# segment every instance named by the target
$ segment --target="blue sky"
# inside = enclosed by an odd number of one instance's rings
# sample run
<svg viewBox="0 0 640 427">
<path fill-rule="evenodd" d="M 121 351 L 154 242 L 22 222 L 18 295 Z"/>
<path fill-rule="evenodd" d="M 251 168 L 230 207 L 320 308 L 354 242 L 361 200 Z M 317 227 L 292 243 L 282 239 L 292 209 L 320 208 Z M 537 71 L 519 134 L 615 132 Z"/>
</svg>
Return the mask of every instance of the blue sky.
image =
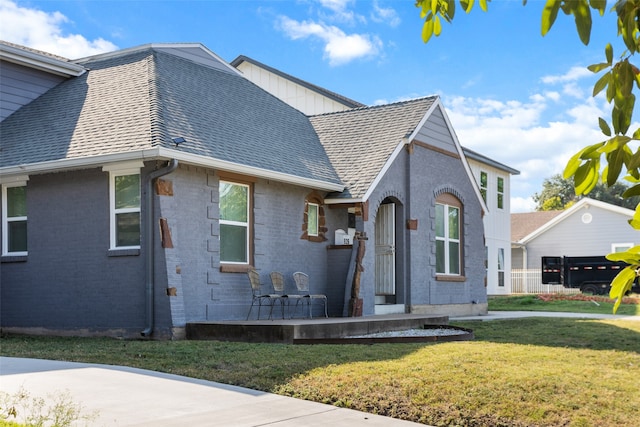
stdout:
<svg viewBox="0 0 640 427">
<path fill-rule="evenodd" d="M 591 98 L 591 90 L 598 77 L 587 71 L 585 66 L 603 61 L 605 43 L 612 42 L 616 58 L 623 52 L 614 42 L 616 30 L 614 14 L 595 15 L 591 43 L 585 47 L 579 40 L 571 17 L 561 15 L 547 37 L 540 36 L 540 18 L 544 0 L 530 0 L 525 7 L 520 0 L 493 0 L 486 14 L 476 7 L 468 16 L 458 7 L 453 24 L 444 24 L 442 35 L 425 45 L 420 38 L 422 22 L 413 0 L 302 0 L 244 1 L 240 0 L 160 1 L 42 1 L 0 0 L 0 39 L 53 53 L 72 59 L 148 43 L 200 42 L 229 62 L 239 55 L 246 55 L 282 71 L 369 105 L 391 102 L 435 94 L 440 95 L 460 141 L 465 146 L 521 171 L 511 182 L 512 212 L 533 211 L 532 195 L 541 190 L 543 179 L 562 171 L 568 158 L 582 147 L 604 139 L 597 127 L 597 117 L 608 117 L 608 107 L 602 98 Z"/>
</svg>

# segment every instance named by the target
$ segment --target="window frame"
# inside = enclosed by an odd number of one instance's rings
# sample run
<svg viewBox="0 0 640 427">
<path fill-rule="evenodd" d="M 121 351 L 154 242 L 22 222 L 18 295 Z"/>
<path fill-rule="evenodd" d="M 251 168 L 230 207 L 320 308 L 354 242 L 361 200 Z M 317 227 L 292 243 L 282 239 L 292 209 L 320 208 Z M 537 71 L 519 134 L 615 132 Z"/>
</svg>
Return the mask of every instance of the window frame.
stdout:
<svg viewBox="0 0 640 427">
<path fill-rule="evenodd" d="M 488 172 L 484 171 L 480 171 L 480 176 L 479 183 L 480 191 L 485 203 L 487 203 L 488 191 Z"/>
<path fill-rule="evenodd" d="M 505 248 L 498 248 L 497 266 L 498 280 L 498 284 L 497 282 L 498 287 L 505 287 Z"/>
<path fill-rule="evenodd" d="M 26 191 L 28 177 L 21 177 L 21 179 L 14 180 L 13 182 L 2 183 L 1 187 L 2 219 L 2 256 L 28 256 L 28 214 L 23 216 L 9 217 L 8 212 L 8 197 L 7 188 L 25 187 Z M 23 221 L 27 224 L 27 242 L 25 242 L 27 246 L 27 251 L 9 251 L 9 222 L 21 222 Z"/>
<path fill-rule="evenodd" d="M 326 236 L 327 230 L 324 203 L 324 199 L 320 193 L 314 190 L 305 197 L 302 227 L 302 233 L 300 239 L 318 243 L 324 242 L 328 240 Z M 317 207 L 317 218 L 316 225 L 317 229 L 315 234 L 309 232 L 309 225 L 310 223 L 309 218 L 310 206 L 314 206 Z"/>
<path fill-rule="evenodd" d="M 307 202 L 307 235 L 310 237 L 315 237 L 319 236 L 320 205 L 317 203 Z M 315 230 L 311 229 L 314 222 L 311 221 L 312 215 L 312 210 L 315 210 Z"/>
<path fill-rule="evenodd" d="M 634 247 L 634 243 L 612 243 L 611 246 L 611 252 L 613 253 L 624 252 L 633 247 Z"/>
<path fill-rule="evenodd" d="M 109 172 L 109 230 L 110 234 L 109 239 L 109 249 L 115 251 L 137 249 L 141 249 L 142 233 L 142 182 L 143 182 L 141 170 L 144 165 L 142 162 L 128 162 L 126 163 L 104 166 L 102 171 Z M 116 208 L 116 178 L 122 176 L 129 176 L 132 175 L 139 175 L 139 203 L 137 207 L 131 208 Z M 138 245 L 117 246 L 117 214 L 138 213 L 139 217 L 139 229 L 140 239 Z"/>
<path fill-rule="evenodd" d="M 438 241 L 444 242 L 444 272 L 437 271 L 438 267 L 438 254 L 436 248 L 435 261 L 436 277 L 447 278 L 464 278 L 464 273 L 463 233 L 463 206 L 459 199 L 449 193 L 445 193 L 437 197 L 435 207 L 436 211 L 435 220 L 435 227 L 434 234 L 436 247 Z M 449 221 L 448 221 L 450 209 L 456 209 L 458 212 L 457 217 L 458 235 L 457 239 L 450 237 Z M 457 266 L 458 272 L 451 272 L 451 265 L 450 243 L 456 243 L 458 250 L 458 261 Z M 437 215 L 438 205 L 443 206 L 444 236 L 438 236 L 437 223 Z"/>
<path fill-rule="evenodd" d="M 505 180 L 504 177 L 497 176 L 497 180 L 496 184 L 497 196 L 497 208 L 500 209 L 504 209 Z"/>
<path fill-rule="evenodd" d="M 218 219 L 219 225 L 220 255 L 220 262 L 221 266 L 225 265 L 230 266 L 247 266 L 252 265 L 252 243 L 253 222 L 251 213 L 252 211 L 252 187 L 251 183 L 238 181 L 237 180 L 220 178 L 218 185 L 219 203 L 221 203 L 220 190 L 222 184 L 229 184 L 247 188 L 246 216 L 247 220 L 246 222 L 227 220 L 222 219 L 220 214 Z M 222 225 L 242 226 L 246 228 L 245 255 L 246 261 L 242 262 L 236 261 L 228 261 L 222 259 Z"/>
</svg>

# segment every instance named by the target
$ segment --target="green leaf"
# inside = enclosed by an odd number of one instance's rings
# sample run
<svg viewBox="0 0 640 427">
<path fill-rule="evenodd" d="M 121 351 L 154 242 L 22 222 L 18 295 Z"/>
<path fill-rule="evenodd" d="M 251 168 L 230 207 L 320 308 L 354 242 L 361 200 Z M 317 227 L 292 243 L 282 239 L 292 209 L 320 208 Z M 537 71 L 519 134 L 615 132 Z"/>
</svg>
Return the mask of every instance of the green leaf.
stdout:
<svg viewBox="0 0 640 427">
<path fill-rule="evenodd" d="M 557 17 L 558 11 L 562 0 L 547 0 L 542 13 L 541 26 L 541 32 L 542 36 L 546 35 L 553 25 Z"/>
<path fill-rule="evenodd" d="M 436 36 L 439 36 L 441 33 L 442 28 L 440 18 L 437 16 L 435 16 L 434 19 L 434 27 L 433 31 Z"/>
<path fill-rule="evenodd" d="M 490 0 L 480 0 L 480 5 L 481 9 L 485 12 L 487 12 L 488 8 L 488 1 Z"/>
<path fill-rule="evenodd" d="M 593 92 L 592 96 L 594 97 L 604 89 L 610 82 L 611 76 L 611 72 L 608 72 L 602 76 L 596 83 L 594 86 Z"/>
<path fill-rule="evenodd" d="M 609 65 L 613 64 L 612 63 L 613 57 L 613 49 L 610 43 L 607 43 L 607 44 L 605 48 L 605 53 L 606 59 Z M 607 3 L 605 2 L 603 1 L 603 3 Z"/>
<path fill-rule="evenodd" d="M 608 63 L 599 63 L 597 64 L 593 64 L 588 66 L 587 68 L 594 73 L 597 73 L 602 70 L 609 67 L 611 65 Z"/>
<path fill-rule="evenodd" d="M 429 12 L 429 16 L 426 20 L 423 26 L 422 33 L 422 39 L 424 43 L 427 43 L 430 39 L 433 34 L 433 28 L 434 26 L 432 18 L 434 16 Z"/>
<path fill-rule="evenodd" d="M 586 195 L 594 189 L 598 182 L 599 176 L 599 167 L 600 161 L 591 159 L 581 165 L 576 171 L 574 175 L 575 191 L 578 195 L 582 194 Z"/>
<path fill-rule="evenodd" d="M 629 187 L 622 195 L 623 198 L 628 198 L 640 195 L 640 184 Z"/>
<path fill-rule="evenodd" d="M 615 315 L 624 296 L 631 288 L 636 276 L 635 266 L 628 266 L 619 272 L 612 282 L 609 297 L 616 300 L 613 308 L 613 312 Z"/>
<path fill-rule="evenodd" d="M 602 118 L 598 118 L 599 124 L 599 126 L 603 134 L 610 137 L 611 135 L 611 130 L 609 126 L 606 121 Z"/>
<path fill-rule="evenodd" d="M 460 0 L 460 3 L 466 13 L 469 13 L 472 9 L 474 5 L 474 0 Z"/>
<path fill-rule="evenodd" d="M 608 164 L 606 177 L 607 185 L 611 186 L 616 183 L 622 169 L 622 165 L 624 164 L 625 157 L 625 153 L 623 147 L 611 153 L 607 156 Z"/>
<path fill-rule="evenodd" d="M 577 0 L 577 1 L 573 9 L 573 13 L 577 30 L 580 38 L 584 45 L 588 45 L 590 40 L 590 36 L 592 24 L 591 13 L 590 9 L 586 0 Z"/>
<path fill-rule="evenodd" d="M 629 220 L 629 224 L 635 229 L 640 229 L 640 202 L 635 209 L 634 216 Z"/>
</svg>

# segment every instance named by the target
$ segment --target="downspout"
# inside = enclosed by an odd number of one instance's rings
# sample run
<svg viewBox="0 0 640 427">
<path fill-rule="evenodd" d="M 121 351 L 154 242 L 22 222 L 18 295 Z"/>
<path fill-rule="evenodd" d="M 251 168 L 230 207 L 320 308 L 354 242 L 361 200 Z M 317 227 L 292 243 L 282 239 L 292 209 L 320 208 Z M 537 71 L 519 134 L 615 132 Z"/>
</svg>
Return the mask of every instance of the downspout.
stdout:
<svg viewBox="0 0 640 427">
<path fill-rule="evenodd" d="M 154 326 L 154 291 L 155 277 L 154 273 L 155 261 L 153 222 L 154 215 L 153 194 L 153 183 L 155 179 L 173 172 L 178 167 L 178 159 L 172 159 L 166 167 L 152 172 L 148 174 L 145 180 L 145 208 L 146 206 L 145 221 L 144 244 L 146 279 L 146 329 L 141 332 L 142 337 L 148 337 L 152 334 Z"/>
</svg>

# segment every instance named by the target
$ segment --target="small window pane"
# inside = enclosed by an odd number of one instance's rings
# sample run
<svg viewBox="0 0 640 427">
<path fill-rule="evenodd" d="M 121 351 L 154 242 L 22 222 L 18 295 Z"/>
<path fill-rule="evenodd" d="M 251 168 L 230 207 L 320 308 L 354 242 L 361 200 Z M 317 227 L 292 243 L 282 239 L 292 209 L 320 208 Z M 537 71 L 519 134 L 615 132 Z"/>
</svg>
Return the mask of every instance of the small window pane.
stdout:
<svg viewBox="0 0 640 427">
<path fill-rule="evenodd" d="M 436 273 L 445 273 L 445 242 L 442 240 L 436 240 Z"/>
<path fill-rule="evenodd" d="M 504 204 L 503 200 L 503 194 L 498 194 L 497 197 L 497 204 L 499 209 L 503 209 Z"/>
<path fill-rule="evenodd" d="M 26 186 L 21 186 L 17 187 L 11 187 L 7 188 L 7 217 L 18 217 L 27 216 L 26 201 Z"/>
<path fill-rule="evenodd" d="M 460 274 L 460 264 L 459 247 L 459 243 L 455 242 L 449 242 L 449 274 Z"/>
<path fill-rule="evenodd" d="M 318 205 L 312 204 L 308 204 L 307 215 L 307 231 L 308 235 L 313 236 L 318 236 Z"/>
<path fill-rule="evenodd" d="M 497 190 L 499 193 L 503 193 L 504 191 L 504 179 L 500 177 L 498 177 L 497 180 Z"/>
<path fill-rule="evenodd" d="M 116 246 L 120 247 L 123 246 L 140 246 L 140 215 L 137 211 L 133 213 L 126 213 L 116 214 Z"/>
<path fill-rule="evenodd" d="M 220 253 L 221 261 L 228 262 L 236 262 L 243 263 L 247 262 L 247 228 L 242 226 L 237 226 L 224 224 L 220 224 L 220 244 L 221 242 Z"/>
<path fill-rule="evenodd" d="M 503 248 L 499 248 L 498 251 L 498 270 L 504 270 L 504 250 Z"/>
<path fill-rule="evenodd" d="M 455 239 L 459 239 L 459 210 L 454 207 L 449 207 L 449 213 L 448 211 L 449 219 L 449 238 Z"/>
<path fill-rule="evenodd" d="M 487 190 L 483 188 L 483 189 L 480 190 L 482 197 L 486 204 L 487 200 Z"/>
<path fill-rule="evenodd" d="M 485 172 L 481 172 L 480 177 L 480 183 L 482 188 L 487 188 L 487 173 Z"/>
<path fill-rule="evenodd" d="M 8 223 L 8 252 L 27 252 L 27 221 L 12 221 Z"/>
<path fill-rule="evenodd" d="M 445 232 L 444 230 L 445 226 L 444 221 L 444 206 L 439 204 L 436 204 L 436 236 L 439 237 L 443 237 L 445 236 Z"/>
<path fill-rule="evenodd" d="M 246 186 L 220 182 L 220 220 L 243 222 L 248 222 L 248 187 Z"/>
<path fill-rule="evenodd" d="M 115 208 L 118 209 L 135 208 L 140 207 L 140 174 L 135 174 L 133 175 L 124 175 L 115 177 Z"/>
</svg>

